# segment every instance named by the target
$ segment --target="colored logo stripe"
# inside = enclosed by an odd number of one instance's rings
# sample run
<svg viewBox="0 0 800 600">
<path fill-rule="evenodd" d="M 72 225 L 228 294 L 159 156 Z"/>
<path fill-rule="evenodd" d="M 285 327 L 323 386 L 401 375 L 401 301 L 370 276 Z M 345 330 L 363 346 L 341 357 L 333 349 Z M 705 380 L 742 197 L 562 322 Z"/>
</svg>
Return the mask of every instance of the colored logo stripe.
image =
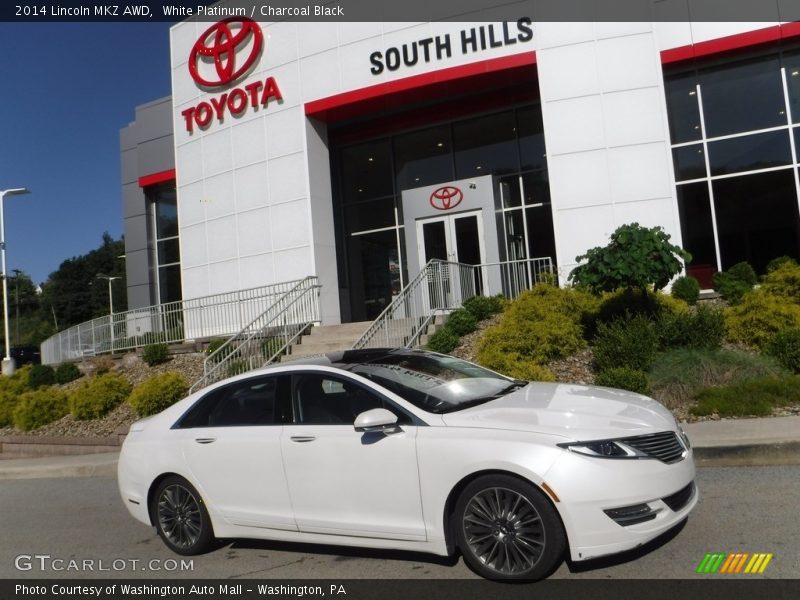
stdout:
<svg viewBox="0 0 800 600">
<path fill-rule="evenodd" d="M 707 553 L 699 565 L 696 571 L 697 573 L 708 574 L 720 573 L 723 574 L 737 574 L 741 573 L 750 574 L 762 574 L 774 556 L 772 553 L 755 553 L 751 555 L 750 553 Z"/>
</svg>

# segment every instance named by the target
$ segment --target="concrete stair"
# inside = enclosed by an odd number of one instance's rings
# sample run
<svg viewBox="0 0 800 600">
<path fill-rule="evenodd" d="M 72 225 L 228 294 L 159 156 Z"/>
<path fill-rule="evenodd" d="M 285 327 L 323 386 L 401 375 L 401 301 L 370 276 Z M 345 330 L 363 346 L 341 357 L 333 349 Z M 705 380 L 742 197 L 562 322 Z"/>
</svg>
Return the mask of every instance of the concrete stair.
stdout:
<svg viewBox="0 0 800 600">
<path fill-rule="evenodd" d="M 308 335 L 302 337 L 299 344 L 294 345 L 289 356 L 284 360 L 290 360 L 302 357 L 350 349 L 372 323 L 368 321 L 364 322 L 347 323 L 338 325 L 314 326 Z"/>
</svg>

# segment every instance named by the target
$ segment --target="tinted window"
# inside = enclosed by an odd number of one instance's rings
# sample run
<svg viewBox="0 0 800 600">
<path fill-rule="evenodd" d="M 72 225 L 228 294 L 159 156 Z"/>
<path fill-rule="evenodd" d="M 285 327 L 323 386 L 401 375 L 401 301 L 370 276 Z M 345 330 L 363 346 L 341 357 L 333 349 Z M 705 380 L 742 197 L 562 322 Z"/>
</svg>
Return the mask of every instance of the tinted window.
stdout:
<svg viewBox="0 0 800 600">
<path fill-rule="evenodd" d="M 399 416 L 399 423 L 410 423 L 411 419 L 392 404 L 386 401 L 379 395 L 352 381 L 319 374 L 302 374 L 294 376 L 294 394 L 296 405 L 296 422 L 304 424 L 352 425 L 358 415 L 365 411 L 377 408 L 385 408 Z"/>
<path fill-rule="evenodd" d="M 205 396 L 192 407 L 177 424 L 178 428 L 241 426 L 258 426 L 280 424 L 287 421 L 290 410 L 287 391 L 289 380 L 286 376 L 262 376 L 241 381 L 216 389 Z"/>
</svg>

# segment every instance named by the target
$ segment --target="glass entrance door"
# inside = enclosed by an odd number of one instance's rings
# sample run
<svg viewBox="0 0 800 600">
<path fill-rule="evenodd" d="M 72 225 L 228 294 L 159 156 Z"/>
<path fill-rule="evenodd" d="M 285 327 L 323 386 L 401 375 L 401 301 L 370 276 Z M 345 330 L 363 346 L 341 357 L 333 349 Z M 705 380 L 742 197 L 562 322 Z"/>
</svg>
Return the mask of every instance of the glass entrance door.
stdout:
<svg viewBox="0 0 800 600">
<path fill-rule="evenodd" d="M 485 254 L 481 210 L 472 212 L 421 219 L 417 221 L 417 236 L 420 269 L 424 267 L 430 260 L 437 259 L 451 263 L 459 263 L 463 266 L 451 266 L 445 267 L 435 275 L 436 281 L 431 283 L 431 302 L 435 307 L 448 308 L 461 305 L 461 298 L 482 293 L 484 278 L 483 269 L 471 269 L 466 265 L 477 265 L 485 263 Z"/>
</svg>

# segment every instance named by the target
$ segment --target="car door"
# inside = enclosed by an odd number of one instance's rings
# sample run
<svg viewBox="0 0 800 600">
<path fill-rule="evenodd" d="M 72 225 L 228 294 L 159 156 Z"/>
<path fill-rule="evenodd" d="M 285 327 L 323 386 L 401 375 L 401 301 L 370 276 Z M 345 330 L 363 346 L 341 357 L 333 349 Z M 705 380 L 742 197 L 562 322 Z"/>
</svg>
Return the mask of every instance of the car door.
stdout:
<svg viewBox="0 0 800 600">
<path fill-rule="evenodd" d="M 205 499 L 229 522 L 237 525 L 263 527 L 287 530 L 297 530 L 292 511 L 281 456 L 281 437 L 284 421 L 291 413 L 289 376 L 267 376 L 261 375 L 238 381 L 214 390 L 204 397 L 176 424 L 177 428 L 184 429 L 183 448 L 184 457 Z"/>
<path fill-rule="evenodd" d="M 425 540 L 425 531 L 421 504 L 416 449 L 417 428 L 410 415 L 370 388 L 346 377 L 327 373 L 294 373 L 292 380 L 294 424 L 285 425 L 281 442 L 288 485 L 296 521 L 300 531 L 388 539 Z M 356 432 L 353 423 L 357 414 L 373 408 L 385 408 L 399 416 L 399 426 L 390 432 Z"/>
</svg>

